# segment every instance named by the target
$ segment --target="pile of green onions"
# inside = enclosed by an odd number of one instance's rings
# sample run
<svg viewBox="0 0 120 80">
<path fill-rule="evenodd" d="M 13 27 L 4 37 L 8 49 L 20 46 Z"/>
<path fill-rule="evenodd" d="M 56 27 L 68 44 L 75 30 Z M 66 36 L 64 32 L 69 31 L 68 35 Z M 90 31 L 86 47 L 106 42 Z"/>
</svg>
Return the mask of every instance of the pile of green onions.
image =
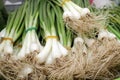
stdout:
<svg viewBox="0 0 120 80">
<path fill-rule="evenodd" d="M 55 4 L 51 1 L 45 0 L 35 0 L 37 1 L 31 0 L 27 0 L 21 7 L 10 15 L 7 23 L 6 28 L 1 31 L 1 41 L 0 48 L 1 58 L 3 55 L 7 56 L 5 55 L 11 54 L 12 59 L 15 60 L 22 60 L 26 58 L 26 56 L 27 56 L 38 53 L 36 54 L 38 55 L 32 57 L 34 60 L 40 63 L 52 64 L 56 59 L 56 58 L 60 58 L 67 55 L 68 54 L 68 50 L 71 49 L 72 44 L 73 40 L 72 38 L 73 33 L 68 27 L 68 25 L 65 25 L 64 20 L 63 22 L 62 15 L 63 11 L 59 6 Z M 42 42 L 43 40 L 45 42 Z M 59 15 L 58 13 L 59 11 Z M 43 45 L 44 43 L 45 45 Z"/>
<path fill-rule="evenodd" d="M 106 22 L 104 22 L 106 18 L 102 17 L 96 17 L 100 19 L 92 18 L 90 10 L 96 11 L 88 4 L 88 1 L 82 0 L 81 0 L 81 4 L 77 3 L 83 7 L 79 6 L 70 0 L 26 0 L 25 3 L 9 16 L 6 27 L 0 32 L 0 62 L 2 58 L 4 61 L 3 57 L 6 57 L 9 61 L 17 63 L 17 61 L 21 63 L 25 63 L 25 64 L 18 72 L 16 69 L 17 75 L 17 77 L 21 77 L 23 79 L 34 71 L 34 67 L 36 70 L 36 65 L 38 70 L 42 70 L 41 69 L 37 67 L 41 67 L 43 65 L 50 65 L 55 64 L 57 60 L 62 59 L 64 60 L 67 57 L 69 59 L 71 54 L 78 56 L 77 58 L 81 58 L 81 60 L 85 57 L 80 57 L 80 56 L 84 54 L 89 56 L 84 59 L 89 58 L 90 60 L 90 57 L 94 59 L 94 56 L 91 57 L 92 50 L 90 50 L 92 45 L 97 41 L 103 41 L 103 39 L 105 39 L 116 40 L 116 36 L 120 39 L 119 31 L 120 19 L 119 14 L 115 15 L 114 15 L 114 11 L 108 12 L 113 15 L 110 15 L 109 14 L 109 19 L 107 24 L 108 28 L 108 30 L 104 27 L 102 26 L 106 26 Z M 94 23 L 99 23 L 102 25 L 97 25 L 102 27 L 98 28 L 96 32 L 90 33 L 91 34 L 98 32 L 92 37 L 85 36 L 84 32 L 81 37 L 81 32 L 74 31 L 74 29 L 71 29 L 71 25 L 67 21 L 71 20 L 73 25 L 77 23 L 81 20 L 85 22 L 91 18 L 95 21 L 93 24 L 94 26 Z M 79 49 L 81 53 L 84 53 L 82 54 L 76 53 L 75 53 L 77 49 Z M 116 12 L 115 13 L 117 13 L 117 11 L 120 11 L 119 8 L 116 8 Z M 26 60 L 30 57 L 30 63 Z M 76 65 L 75 60 L 78 60 L 72 58 L 74 64 L 75 62 Z M 13 64 L 9 64 L 18 67 L 20 66 Z M 84 7 L 88 7 L 91 9 L 85 8 L 81 8 Z M 8 58 L 5 56 L 8 56 L 12 58 Z M 85 28 L 85 25 L 81 26 Z M 93 29 L 95 27 L 90 27 Z M 82 64 L 86 64 L 88 63 L 84 63 Z M 96 24 L 95 26 L 97 29 Z M 111 32 L 107 31 L 110 30 Z M 86 26 L 89 27 L 89 25 Z M 80 46 L 80 48 L 77 47 Z"/>
</svg>

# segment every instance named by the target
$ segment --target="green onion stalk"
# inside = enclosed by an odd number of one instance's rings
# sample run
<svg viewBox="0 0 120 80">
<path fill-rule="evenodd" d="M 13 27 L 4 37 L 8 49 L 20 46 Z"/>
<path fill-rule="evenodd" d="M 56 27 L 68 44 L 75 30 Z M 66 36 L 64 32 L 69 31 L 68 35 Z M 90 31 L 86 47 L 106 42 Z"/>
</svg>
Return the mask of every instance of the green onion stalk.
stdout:
<svg viewBox="0 0 120 80">
<path fill-rule="evenodd" d="M 9 19 L 8 19 L 6 27 L 3 31 L 2 42 L 0 44 L 0 55 L 3 56 L 9 54 L 13 54 L 13 45 L 15 42 L 21 35 L 24 29 L 24 18 L 25 14 L 26 4 L 24 4 L 24 5 L 19 8 L 19 9 L 12 13 L 12 15 L 10 15 Z"/>
<path fill-rule="evenodd" d="M 39 13 L 40 21 L 40 25 L 44 32 L 44 38 L 46 39 L 46 43 L 44 48 L 43 49 L 36 57 L 38 63 L 52 64 L 55 60 L 57 58 L 61 58 L 59 57 L 66 56 L 68 54 L 68 50 L 65 48 L 64 47 L 60 42 L 61 41 L 58 41 L 57 29 L 55 28 L 58 27 L 54 24 L 56 24 L 56 20 L 54 19 L 58 19 L 56 17 L 55 10 L 53 9 L 58 9 L 51 4 L 47 2 L 49 1 L 45 0 L 42 0 L 44 1 L 41 1 Z"/>
<path fill-rule="evenodd" d="M 39 53 L 41 51 L 42 47 L 42 46 L 39 41 L 36 31 L 38 24 L 37 26 L 38 22 L 37 24 L 38 18 L 38 10 L 39 0 L 34 0 L 36 1 L 32 0 L 28 0 L 27 2 L 26 0 L 26 4 L 29 4 L 27 6 L 25 20 L 25 30 L 26 34 L 24 38 L 24 40 L 22 44 L 22 47 L 20 51 L 17 55 L 17 57 L 15 56 L 16 59 L 20 59 L 25 58 L 25 56 L 30 54 L 31 53 Z"/>
</svg>

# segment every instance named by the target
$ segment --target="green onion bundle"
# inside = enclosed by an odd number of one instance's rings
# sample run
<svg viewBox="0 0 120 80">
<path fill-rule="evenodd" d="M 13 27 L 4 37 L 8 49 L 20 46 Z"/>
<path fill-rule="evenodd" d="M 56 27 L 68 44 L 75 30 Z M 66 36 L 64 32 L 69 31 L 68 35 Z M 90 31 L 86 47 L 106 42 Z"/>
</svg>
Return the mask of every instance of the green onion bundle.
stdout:
<svg viewBox="0 0 120 80">
<path fill-rule="evenodd" d="M 13 13 L 12 14 L 9 18 L 5 29 L 3 31 L 2 42 L 0 44 L 0 51 L 1 55 L 13 54 L 13 45 L 16 41 L 21 35 L 24 29 L 24 19 L 25 13 L 26 5 L 21 6 L 18 10 L 17 10 Z"/>
<path fill-rule="evenodd" d="M 50 2 L 46 0 L 47 1 L 41 1 L 40 8 L 39 16 L 40 18 L 40 26 L 44 32 L 44 37 L 46 41 L 45 47 L 43 49 L 36 57 L 38 62 L 43 63 L 45 62 L 46 64 L 50 64 L 54 62 L 56 58 L 61 58 L 59 57 L 66 56 L 68 54 L 68 50 L 64 47 L 71 47 L 71 43 L 72 43 L 71 39 L 71 35 L 72 35 L 70 31 L 68 29 L 66 34 L 65 32 L 65 26 L 62 20 L 62 18 L 61 18 L 60 17 L 62 17 L 61 12 L 62 13 L 61 9 L 57 6 L 54 6 L 53 3 Z M 58 41 L 60 38 L 60 42 Z M 55 20 L 55 19 L 58 19 L 56 21 Z M 58 11 L 59 13 L 59 14 L 57 13 Z M 60 19 L 59 21 L 58 18 L 59 19 L 60 18 Z M 58 33 L 57 31 L 58 29 Z M 45 9 L 47 10 L 44 10 Z"/>
<path fill-rule="evenodd" d="M 25 32 L 26 32 L 23 43 L 22 47 L 20 51 L 17 55 L 18 60 L 19 59 L 23 58 L 27 55 L 31 53 L 38 52 L 36 53 L 40 52 L 42 47 L 40 43 L 37 35 L 36 32 L 38 24 L 37 25 L 38 19 L 38 6 L 40 1 L 39 0 L 33 1 L 35 0 L 29 0 L 27 1 L 26 2 L 27 6 L 26 10 L 25 23 Z"/>
</svg>

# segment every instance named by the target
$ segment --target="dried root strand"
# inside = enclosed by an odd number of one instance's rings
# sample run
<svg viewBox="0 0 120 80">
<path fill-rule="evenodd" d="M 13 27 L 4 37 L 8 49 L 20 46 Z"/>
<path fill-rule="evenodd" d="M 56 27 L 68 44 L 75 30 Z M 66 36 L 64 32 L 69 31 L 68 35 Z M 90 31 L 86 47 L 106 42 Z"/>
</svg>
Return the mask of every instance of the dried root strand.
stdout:
<svg viewBox="0 0 120 80">
<path fill-rule="evenodd" d="M 72 18 L 72 19 L 68 17 L 63 20 L 67 23 L 65 24 L 68 24 L 70 28 L 77 32 L 79 34 L 83 35 L 84 37 L 84 35 L 91 38 L 91 37 L 94 38 L 98 33 L 101 28 L 104 28 L 105 24 L 106 20 L 105 22 L 106 18 L 104 16 L 100 15 L 97 16 L 92 14 L 88 14 L 90 15 L 87 15 L 79 19 L 80 20 L 76 19 Z"/>
<path fill-rule="evenodd" d="M 12 58 L 1 58 L 0 61 L 0 75 L 2 75 L 5 79 L 10 80 L 48 80 L 71 80 L 78 79 L 76 80 L 86 79 L 90 79 L 94 80 L 96 79 L 101 80 L 105 79 L 112 80 L 117 76 L 120 76 L 119 73 L 116 68 L 120 67 L 120 46 L 119 42 L 115 39 L 107 38 L 106 37 L 100 40 L 96 38 L 93 44 L 87 47 L 87 51 L 86 52 L 84 51 L 85 43 L 80 40 L 82 42 L 79 42 L 79 41 L 74 44 L 74 48 L 72 48 L 72 51 L 70 50 L 68 55 L 59 59 L 56 59 L 55 63 L 53 64 L 47 65 L 31 62 L 35 60 L 31 57 L 37 54 L 34 54 L 26 57 L 25 59 L 20 61 L 21 60 L 16 61 L 11 59 Z M 30 65 L 32 69 L 27 75 L 21 78 L 19 75 L 22 70 L 24 71 L 25 64 L 26 65 Z"/>
<path fill-rule="evenodd" d="M 120 62 L 117 61 L 117 59 L 120 59 L 120 45 L 116 39 L 103 38 L 105 39 L 101 40 L 96 40 L 96 41 L 93 45 L 89 47 L 89 51 L 90 50 L 88 54 L 86 66 L 87 77 L 89 77 L 93 79 L 99 78 L 99 79 L 104 77 L 105 79 L 105 77 L 111 79 L 112 79 L 116 76 L 109 70 L 112 68 L 114 67 L 112 66 L 118 66 L 116 65 L 120 64 Z M 92 75 L 94 76 L 91 76 Z"/>
<path fill-rule="evenodd" d="M 84 53 L 82 49 L 83 45 L 80 44 L 82 43 L 76 43 L 77 48 L 74 48 L 74 50 L 72 50 L 77 52 L 72 52 L 70 51 L 68 56 L 61 58 L 55 61 L 57 62 L 52 65 L 50 65 L 48 66 L 49 74 L 48 79 L 51 80 L 72 80 L 80 78 L 83 78 L 85 75 L 85 69 L 84 71 L 85 63 L 85 57 Z"/>
<path fill-rule="evenodd" d="M 46 76 L 43 72 L 43 69 L 41 69 L 45 66 L 41 66 L 41 68 L 39 68 L 35 65 L 31 64 L 28 64 L 29 62 L 30 61 L 26 62 L 28 61 L 23 61 L 17 60 L 17 61 L 10 59 L 8 61 L 4 59 L 5 60 L 0 60 L 0 75 L 2 76 L 7 80 L 46 80 Z"/>
<path fill-rule="evenodd" d="M 4 78 L 8 80 L 15 80 L 17 78 L 16 74 L 17 76 L 19 72 L 22 67 L 21 64 L 22 63 L 18 61 L 18 62 L 10 60 L 7 60 L 3 59 L 5 60 L 0 60 L 0 72 L 1 74 L 0 75 L 3 75 Z"/>
</svg>

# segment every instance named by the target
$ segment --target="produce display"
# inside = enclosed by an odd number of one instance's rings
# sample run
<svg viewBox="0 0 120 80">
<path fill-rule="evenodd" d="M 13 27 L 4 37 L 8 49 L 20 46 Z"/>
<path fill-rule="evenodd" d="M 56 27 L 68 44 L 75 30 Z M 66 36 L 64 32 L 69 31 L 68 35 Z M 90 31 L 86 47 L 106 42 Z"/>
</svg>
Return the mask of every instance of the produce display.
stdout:
<svg viewBox="0 0 120 80">
<path fill-rule="evenodd" d="M 0 35 L 0 78 L 7 80 L 80 80 L 84 79 L 95 80 L 106 80 L 104 79 L 112 80 L 116 78 L 120 77 L 119 72 L 120 68 L 120 26 L 120 7 L 118 6 L 108 7 L 110 8 L 97 9 L 91 5 L 93 3 L 86 0 L 31 0 L 25 0 L 25 2 L 17 9 L 13 12 L 10 13 L 6 24 L 4 29 L 1 30 Z"/>
</svg>

